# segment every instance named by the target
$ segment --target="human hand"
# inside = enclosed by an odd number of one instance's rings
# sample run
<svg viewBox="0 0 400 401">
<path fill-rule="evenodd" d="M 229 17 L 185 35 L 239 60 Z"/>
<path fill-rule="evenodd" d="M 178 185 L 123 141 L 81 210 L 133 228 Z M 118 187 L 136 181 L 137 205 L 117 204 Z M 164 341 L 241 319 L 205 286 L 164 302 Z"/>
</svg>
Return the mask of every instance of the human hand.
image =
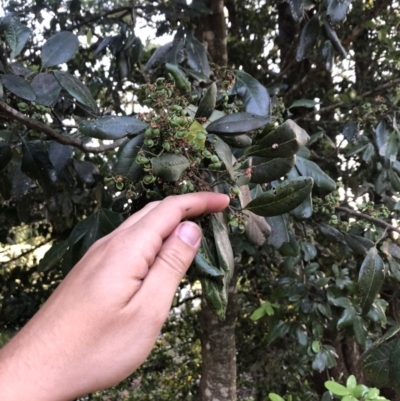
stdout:
<svg viewBox="0 0 400 401">
<path fill-rule="evenodd" d="M 200 243 L 201 230 L 192 222 L 180 222 L 184 219 L 223 210 L 230 200 L 225 195 L 209 193 L 196 193 L 167 198 L 160 202 L 151 203 L 128 219 L 115 231 L 95 243 L 59 286 L 35 316 L 28 323 L 0 352 L 0 400 L 5 401 L 54 401 L 69 400 L 93 391 L 109 387 L 121 381 L 139 367 L 150 353 L 168 313 L 178 285 L 193 259 Z"/>
</svg>

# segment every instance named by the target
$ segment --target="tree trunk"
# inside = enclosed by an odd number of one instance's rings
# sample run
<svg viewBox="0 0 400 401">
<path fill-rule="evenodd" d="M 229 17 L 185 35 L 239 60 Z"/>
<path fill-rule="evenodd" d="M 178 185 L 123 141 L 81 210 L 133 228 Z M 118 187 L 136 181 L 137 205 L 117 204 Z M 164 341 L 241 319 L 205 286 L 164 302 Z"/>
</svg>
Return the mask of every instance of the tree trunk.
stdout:
<svg viewBox="0 0 400 401">
<path fill-rule="evenodd" d="M 228 305 L 225 321 L 219 321 L 216 316 L 203 299 L 202 304 L 202 309 L 200 315 L 200 322 L 202 330 L 201 338 L 202 348 L 202 368 L 199 401 L 236 401 L 236 358 L 235 327 L 237 312 L 236 275 L 233 276 L 229 289 Z"/>
<path fill-rule="evenodd" d="M 221 66 L 225 66 L 228 62 L 227 41 L 227 32 L 224 11 L 224 0 L 203 0 L 204 4 L 210 9 L 212 10 L 212 14 L 202 16 L 199 20 L 195 35 L 206 48 L 213 62 Z"/>
</svg>

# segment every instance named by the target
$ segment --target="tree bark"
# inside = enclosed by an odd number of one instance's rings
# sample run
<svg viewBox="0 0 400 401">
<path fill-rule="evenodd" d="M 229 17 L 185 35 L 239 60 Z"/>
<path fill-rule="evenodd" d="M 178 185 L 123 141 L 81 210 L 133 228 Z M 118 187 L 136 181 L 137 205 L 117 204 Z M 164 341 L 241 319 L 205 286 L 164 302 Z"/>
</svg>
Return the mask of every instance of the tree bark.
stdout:
<svg viewBox="0 0 400 401">
<path fill-rule="evenodd" d="M 200 322 L 202 330 L 201 338 L 202 348 L 202 368 L 199 399 L 201 401 L 236 401 L 236 358 L 235 327 L 237 312 L 236 275 L 233 276 L 229 289 L 228 305 L 225 321 L 219 321 L 216 316 L 203 299 L 202 304 L 202 309 L 200 315 Z"/>
<path fill-rule="evenodd" d="M 228 62 L 227 39 L 227 30 L 224 12 L 224 0 L 203 0 L 204 4 L 212 11 L 212 14 L 202 16 L 199 20 L 195 35 L 206 48 L 213 62 L 221 66 L 226 66 Z"/>
</svg>

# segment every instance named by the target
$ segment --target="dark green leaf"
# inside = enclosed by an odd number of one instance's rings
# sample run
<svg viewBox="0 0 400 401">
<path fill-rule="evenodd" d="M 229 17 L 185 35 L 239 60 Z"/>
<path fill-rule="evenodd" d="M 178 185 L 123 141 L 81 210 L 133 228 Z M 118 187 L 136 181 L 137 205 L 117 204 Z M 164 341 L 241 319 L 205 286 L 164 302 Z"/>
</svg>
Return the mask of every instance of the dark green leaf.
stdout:
<svg viewBox="0 0 400 401">
<path fill-rule="evenodd" d="M 56 34 L 46 41 L 42 48 L 41 56 L 42 62 L 42 68 L 47 68 L 53 66 L 59 65 L 68 62 L 74 55 L 79 47 L 79 41 L 77 36 L 72 33 L 67 31 L 63 31 Z"/>
<path fill-rule="evenodd" d="M 211 72 L 206 50 L 202 44 L 187 30 L 186 35 L 185 47 L 189 66 L 193 70 L 203 74 L 207 77 L 209 77 Z"/>
<path fill-rule="evenodd" d="M 250 182 L 255 183 L 261 184 L 268 183 L 275 180 L 280 178 L 287 174 L 292 168 L 295 162 L 296 157 L 294 155 L 286 158 L 278 158 L 272 159 L 256 157 L 253 157 L 252 167 L 251 174 Z"/>
<path fill-rule="evenodd" d="M 203 74 L 198 72 L 191 69 L 181 67 L 181 68 L 186 74 L 187 75 L 200 83 L 209 84 L 212 82 L 207 76 Z"/>
<path fill-rule="evenodd" d="M 269 244 L 273 246 L 278 249 L 285 243 L 289 242 L 289 236 L 287 228 L 287 215 L 280 215 L 278 216 L 274 216 L 266 218 L 267 223 L 272 227 L 271 234 L 268 240 Z M 297 252 L 294 254 L 296 255 L 299 253 Z"/>
<path fill-rule="evenodd" d="M 58 174 L 68 163 L 72 157 L 72 150 L 71 146 L 67 145 L 63 145 L 56 141 L 51 141 L 49 147 L 49 158 Z"/>
<path fill-rule="evenodd" d="M 241 70 L 235 70 L 236 80 L 234 89 L 242 99 L 246 112 L 256 114 L 260 116 L 270 116 L 270 98 L 268 92 L 264 86 L 260 84 L 257 80 L 250 75 Z"/>
<path fill-rule="evenodd" d="M 86 235 L 93 223 L 95 218 L 95 214 L 89 216 L 85 219 L 81 221 L 75 226 L 70 235 L 68 239 L 68 244 L 71 246 L 75 244 Z"/>
<path fill-rule="evenodd" d="M 396 172 L 391 168 L 389 168 L 388 173 L 388 177 L 391 184 L 393 188 L 393 190 L 399 192 L 400 190 L 400 178 Z"/>
<path fill-rule="evenodd" d="M 93 111 L 97 112 L 97 103 L 93 98 L 89 90 L 79 79 L 72 75 L 66 72 L 60 71 L 52 71 L 61 86 L 73 97 L 78 101 L 84 105 L 89 107 Z"/>
<path fill-rule="evenodd" d="M 170 47 L 166 53 L 164 57 L 165 62 L 172 65 L 176 66 L 182 61 L 182 57 L 181 52 L 183 48 L 184 44 L 184 33 L 183 31 L 180 27 L 174 37 L 173 41 Z"/>
<path fill-rule="evenodd" d="M 157 66 L 163 62 L 164 61 L 164 57 L 170 49 L 172 45 L 172 42 L 170 42 L 166 44 L 157 48 L 150 58 L 145 67 L 145 72 L 146 72 Z"/>
<path fill-rule="evenodd" d="M 362 315 L 366 315 L 369 311 L 374 301 L 376 296 L 379 292 L 384 280 L 385 272 L 384 264 L 380 256 L 378 255 L 376 247 L 372 247 L 368 252 L 361 266 L 359 274 L 358 283 L 362 298 L 361 301 Z"/>
<path fill-rule="evenodd" d="M 196 268 L 196 272 L 198 276 L 203 277 L 223 277 L 224 275 L 225 274 L 216 267 L 212 265 L 198 252 L 195 257 L 194 261 Z"/>
<path fill-rule="evenodd" d="M 268 333 L 267 339 L 269 343 L 271 343 L 276 339 L 285 335 L 289 332 L 289 325 L 282 321 L 278 321 L 271 329 Z"/>
<path fill-rule="evenodd" d="M 289 2 L 292 16 L 295 21 L 300 21 L 303 19 L 304 13 L 304 0 L 290 0 Z"/>
<path fill-rule="evenodd" d="M 397 393 L 400 391 L 400 338 L 394 346 L 393 351 L 389 359 L 389 367 L 390 365 L 389 377 L 391 384 L 395 389 Z M 377 397 L 379 394 L 379 390 L 375 389 L 375 393 L 373 394 L 371 388 L 368 395 L 370 399 L 374 399 L 373 395 Z"/>
<path fill-rule="evenodd" d="M 225 273 L 225 286 L 229 283 L 231 278 L 233 274 L 234 266 L 234 257 L 231 244 L 229 237 L 228 226 L 220 221 L 223 219 L 222 213 L 214 214 L 211 217 L 214 239 L 215 242 L 219 266 Z"/>
<path fill-rule="evenodd" d="M 365 346 L 366 341 L 368 332 L 364 324 L 364 320 L 360 316 L 356 316 L 354 319 L 353 326 L 354 333 L 357 341 L 360 345 Z"/>
<path fill-rule="evenodd" d="M 292 156 L 297 153 L 299 149 L 305 145 L 309 139 L 307 132 L 300 127 L 293 121 L 289 119 L 262 139 L 259 144 L 248 149 L 245 155 L 251 155 L 270 158 L 286 158 Z"/>
<path fill-rule="evenodd" d="M 309 177 L 299 177 L 290 180 L 286 180 L 275 189 L 277 190 L 271 190 L 261 195 L 250 202 L 245 209 L 249 210 L 254 213 L 265 217 L 274 216 L 286 213 L 292 210 L 302 203 L 309 195 L 313 185 L 313 179 Z"/>
<path fill-rule="evenodd" d="M 31 81 L 31 86 L 34 91 L 36 95 L 36 103 L 44 105 L 49 106 L 53 105 L 58 98 L 61 90 L 61 87 L 55 77 L 51 74 L 41 73 L 36 75 L 32 82 Z"/>
<path fill-rule="evenodd" d="M 343 47 L 336 33 L 329 23 L 326 19 L 323 19 L 324 23 L 324 27 L 325 33 L 328 39 L 329 39 L 336 50 L 343 58 L 347 58 L 347 53 L 345 49 Z"/>
<path fill-rule="evenodd" d="M 325 62 L 325 67 L 328 72 L 331 72 L 334 64 L 333 46 L 331 41 L 327 40 L 323 43 L 321 51 L 322 55 L 322 56 Z"/>
<path fill-rule="evenodd" d="M 168 73 L 170 73 L 173 78 L 174 79 L 176 88 L 183 94 L 189 93 L 191 89 L 191 85 L 189 81 L 187 79 L 184 74 L 179 68 L 177 65 L 167 63 L 166 62 L 165 67 Z"/>
<path fill-rule="evenodd" d="M 312 364 L 312 368 L 313 370 L 317 370 L 321 372 L 326 368 L 327 360 L 327 356 L 325 352 L 323 351 L 319 351 L 315 357 L 313 362 Z"/>
<path fill-rule="evenodd" d="M 218 135 L 230 146 L 236 148 L 245 148 L 251 146 L 252 142 L 252 138 L 247 135 L 244 134 L 240 135 L 230 136 Z"/>
<path fill-rule="evenodd" d="M 350 4 L 352 0 L 330 0 L 329 5 L 327 10 L 327 14 L 330 18 L 333 24 L 334 23 L 335 24 L 343 22 L 345 20 L 348 9 Z"/>
<path fill-rule="evenodd" d="M 45 145 L 42 141 L 27 141 L 23 140 L 22 145 L 22 157 L 21 170 L 29 177 L 33 180 L 38 182 L 45 192 L 46 196 L 48 196 L 56 191 L 57 174 L 55 169 L 49 158 L 49 154 Z"/>
<path fill-rule="evenodd" d="M 388 158 L 389 160 L 393 162 L 396 160 L 398 152 L 398 145 L 399 147 L 398 140 L 398 136 L 395 130 L 390 135 L 388 141 L 386 145 L 383 149 L 381 147 L 380 152 L 381 156 L 381 150 L 385 149 L 386 150 L 384 156 Z"/>
<path fill-rule="evenodd" d="M 81 181 L 87 184 L 91 185 L 95 183 L 95 180 L 94 175 L 99 173 L 99 171 L 97 167 L 94 163 L 88 161 L 82 160 L 84 161 L 74 159 L 73 161 L 73 165 L 76 172 Z"/>
<path fill-rule="evenodd" d="M 319 22 L 319 17 L 317 12 L 307 23 L 303 28 L 300 34 L 299 40 L 296 51 L 296 60 L 299 62 L 303 60 L 314 46 L 317 41 L 320 29 Z"/>
<path fill-rule="evenodd" d="M 127 178 L 133 182 L 137 181 L 141 178 L 143 170 L 143 165 L 136 163 L 136 159 L 143 145 L 144 141 L 144 133 L 135 137 L 128 142 L 122 147 L 120 149 L 117 155 L 117 163 L 113 170 L 115 174 L 120 175 Z"/>
<path fill-rule="evenodd" d="M 295 236 L 290 232 L 288 233 L 289 237 L 289 241 L 282 244 L 279 250 L 280 253 L 285 256 L 293 256 L 291 257 L 297 256 L 300 252 L 300 248 L 298 242 L 297 243 Z"/>
<path fill-rule="evenodd" d="M 13 155 L 13 153 L 10 146 L 9 145 L 4 143 L 0 143 L 0 171 L 4 169 L 9 163 L 12 159 Z"/>
<path fill-rule="evenodd" d="M 313 212 L 312 198 L 310 193 L 309 195 L 301 204 L 291 211 L 291 214 L 297 219 L 302 220 L 307 219 L 311 217 Z"/>
<path fill-rule="evenodd" d="M 10 59 L 13 60 L 22 50 L 29 38 L 31 34 L 31 30 L 25 26 L 19 23 L 13 23 L 8 26 L 6 37 L 7 42 L 11 49 Z"/>
<path fill-rule="evenodd" d="M 223 140 L 217 137 L 216 138 L 217 140 L 215 144 L 214 143 L 215 151 L 219 158 L 224 164 L 230 179 L 234 180 L 235 177 L 233 168 L 232 161 L 233 156 L 230 147 Z"/>
<path fill-rule="evenodd" d="M 57 264 L 62 258 L 66 252 L 69 246 L 68 240 L 64 240 L 55 244 L 49 249 L 41 260 L 38 266 L 38 272 L 45 272 L 49 270 Z"/>
<path fill-rule="evenodd" d="M 228 299 L 226 291 L 223 284 L 222 280 L 210 279 L 203 277 L 200 279 L 202 287 L 202 291 L 207 303 L 216 314 L 219 320 L 224 320 L 225 316 Z"/>
<path fill-rule="evenodd" d="M 18 97 L 22 98 L 29 101 L 33 101 L 36 99 L 36 95 L 32 88 L 30 84 L 26 82 L 23 78 L 13 74 L 3 74 L 1 77 L 1 81 L 4 87 L 14 94 Z"/>
<path fill-rule="evenodd" d="M 319 225 L 319 230 L 320 228 L 321 233 L 334 239 L 339 242 L 342 242 L 344 238 L 342 233 L 340 231 L 333 227 L 323 223 Z"/>
<path fill-rule="evenodd" d="M 355 254 L 363 256 L 366 255 L 369 249 L 374 246 L 373 242 L 367 238 L 343 232 L 344 237 L 346 241 L 349 246 L 355 253 Z"/>
<path fill-rule="evenodd" d="M 112 139 L 116 140 L 124 137 L 128 135 L 132 135 L 137 134 L 147 128 L 148 124 L 137 118 L 128 116 L 115 117 L 113 116 L 105 116 L 94 120 L 82 120 L 79 126 L 79 130 L 83 135 L 94 138 L 103 139 Z"/>
<path fill-rule="evenodd" d="M 346 123 L 343 129 L 343 135 L 346 140 L 351 143 L 355 141 L 358 138 L 359 134 L 359 128 L 357 123 L 353 122 L 350 122 Z"/>
<path fill-rule="evenodd" d="M 216 104 L 217 92 L 217 87 L 215 82 L 213 82 L 207 90 L 201 100 L 195 115 L 195 118 L 209 118 L 214 110 Z"/>
<path fill-rule="evenodd" d="M 182 174 L 190 165 L 189 161 L 182 155 L 168 154 L 164 154 L 159 157 L 155 157 L 151 159 L 151 163 L 153 168 L 153 172 L 155 176 L 159 177 L 165 181 L 176 182 L 181 178 Z"/>
<path fill-rule="evenodd" d="M 113 37 L 107 37 L 102 40 L 96 49 L 93 54 L 95 56 L 110 45 L 110 43 L 114 40 L 115 36 L 111 36 Z"/>
<path fill-rule="evenodd" d="M 296 167 L 302 176 L 308 176 L 313 178 L 316 186 L 317 186 L 328 191 L 333 191 L 336 187 L 336 183 L 328 175 L 323 172 L 317 164 L 309 160 L 305 159 L 301 157 L 297 157 L 296 162 Z"/>
<path fill-rule="evenodd" d="M 263 127 L 267 124 L 273 120 L 269 117 L 261 117 L 257 115 L 244 112 L 240 112 L 238 113 L 230 114 L 216 120 L 207 126 L 207 132 L 218 134 L 226 135 L 238 135 L 252 131 Z"/>
<path fill-rule="evenodd" d="M 307 99 L 300 99 L 295 101 L 294 101 L 288 109 L 299 107 L 312 108 L 313 108 L 318 104 L 315 100 Z"/>
</svg>

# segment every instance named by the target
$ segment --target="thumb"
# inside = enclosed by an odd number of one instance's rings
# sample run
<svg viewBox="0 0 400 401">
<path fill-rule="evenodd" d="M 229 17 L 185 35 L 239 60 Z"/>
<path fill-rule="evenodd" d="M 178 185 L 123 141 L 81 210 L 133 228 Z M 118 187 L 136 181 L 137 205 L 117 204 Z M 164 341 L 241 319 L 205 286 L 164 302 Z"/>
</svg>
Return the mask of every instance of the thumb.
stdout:
<svg viewBox="0 0 400 401">
<path fill-rule="evenodd" d="M 163 244 L 161 249 L 156 257 L 154 262 L 144 280 L 142 285 L 135 298 L 139 298 L 148 305 L 152 305 L 157 311 L 154 312 L 167 315 L 178 286 L 183 277 L 193 260 L 199 247 L 202 233 L 200 229 L 194 222 L 186 221 L 179 225 Z"/>
</svg>

